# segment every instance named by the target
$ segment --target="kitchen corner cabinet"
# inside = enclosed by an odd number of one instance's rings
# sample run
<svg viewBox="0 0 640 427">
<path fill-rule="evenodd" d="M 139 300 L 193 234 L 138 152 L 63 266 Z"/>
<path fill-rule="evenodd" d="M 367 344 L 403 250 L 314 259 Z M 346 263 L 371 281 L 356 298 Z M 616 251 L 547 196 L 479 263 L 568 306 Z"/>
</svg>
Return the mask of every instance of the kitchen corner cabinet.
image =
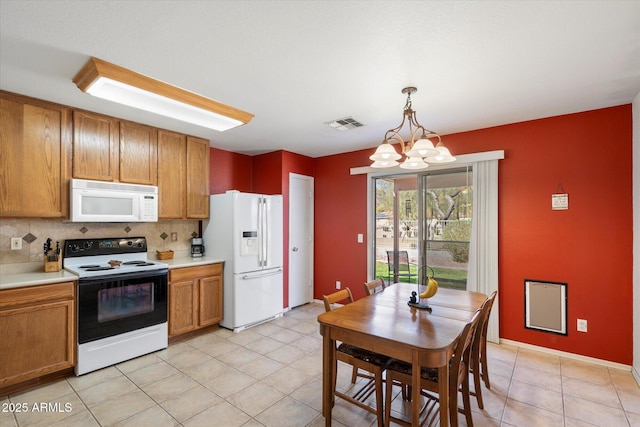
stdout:
<svg viewBox="0 0 640 427">
<path fill-rule="evenodd" d="M 0 290 L 0 388 L 12 385 L 72 367 L 75 363 L 75 282 L 63 282 L 55 284 Z"/>
<path fill-rule="evenodd" d="M 0 161 L 2 165 L 0 169 L 0 217 L 64 218 L 68 216 L 69 194 L 68 184 L 71 173 L 71 112 L 67 107 L 2 91 L 0 91 Z"/>
<path fill-rule="evenodd" d="M 158 134 L 158 180 L 159 202 L 159 219 L 203 219 L 209 217 L 209 141 L 159 129 Z"/>
<path fill-rule="evenodd" d="M 118 152 L 119 130 L 118 121 L 110 117 L 78 110 L 74 110 L 73 115 L 73 178 L 106 181 L 118 181 Z"/>
<path fill-rule="evenodd" d="M 202 266 L 178 268 L 169 271 L 169 337 L 174 336 L 219 323 L 222 318 L 222 296 L 223 284 L 221 263 L 202 265 Z"/>
</svg>

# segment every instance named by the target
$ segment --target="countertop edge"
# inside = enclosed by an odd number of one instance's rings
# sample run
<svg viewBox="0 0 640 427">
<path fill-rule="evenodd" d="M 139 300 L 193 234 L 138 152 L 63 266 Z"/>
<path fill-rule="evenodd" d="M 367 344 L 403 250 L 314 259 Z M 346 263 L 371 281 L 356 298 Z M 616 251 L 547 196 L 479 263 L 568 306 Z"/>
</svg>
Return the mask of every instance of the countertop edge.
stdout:
<svg viewBox="0 0 640 427">
<path fill-rule="evenodd" d="M 10 289 L 58 283 L 79 280 L 77 276 L 65 270 L 55 272 L 50 272 L 38 271 L 3 274 L 0 275 L 0 290 Z M 223 259 L 210 258 L 205 256 L 200 258 L 184 257 L 166 260 L 156 260 L 167 264 L 169 269 L 173 269 L 196 266 L 219 263 L 224 263 Z"/>
</svg>

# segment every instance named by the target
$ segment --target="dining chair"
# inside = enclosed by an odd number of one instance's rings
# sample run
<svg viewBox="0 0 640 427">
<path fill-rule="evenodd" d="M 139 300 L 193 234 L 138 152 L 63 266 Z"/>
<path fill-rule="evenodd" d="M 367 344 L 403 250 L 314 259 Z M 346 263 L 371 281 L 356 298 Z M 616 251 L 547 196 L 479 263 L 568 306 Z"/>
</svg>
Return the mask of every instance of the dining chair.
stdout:
<svg viewBox="0 0 640 427">
<path fill-rule="evenodd" d="M 409 261 L 408 251 L 404 250 L 399 251 L 387 251 L 388 267 L 388 279 L 390 284 L 396 281 L 404 279 L 408 282 L 411 282 L 411 278 L 417 275 L 411 272 L 411 265 L 418 267 L 416 264 Z"/>
<path fill-rule="evenodd" d="M 372 281 L 366 282 L 364 284 L 365 295 L 372 295 L 375 293 L 380 292 L 385 289 L 386 285 L 383 279 L 379 278 Z"/>
<path fill-rule="evenodd" d="M 480 409 L 484 408 L 480 381 L 483 380 L 487 389 L 490 389 L 490 385 L 487 362 L 486 347 L 486 343 L 488 323 L 494 301 L 498 292 L 495 290 L 483 304 L 480 310 L 480 320 L 473 339 L 471 354 L 471 363 L 469 367 L 470 371 L 473 375 L 474 379 L 474 391 L 469 394 L 475 396 Z"/>
<path fill-rule="evenodd" d="M 383 373 L 388 363 L 391 358 L 345 343 L 340 343 L 337 348 L 334 347 L 334 360 L 341 361 L 353 367 L 351 381 L 354 385 L 358 377 L 366 379 L 366 383 L 356 392 L 352 395 L 340 392 L 336 390 L 337 369 L 333 372 L 333 389 L 336 396 L 376 415 L 378 427 L 382 427 L 384 423 L 383 390 Z M 330 295 L 323 295 L 323 300 L 326 312 L 331 311 L 333 304 L 342 301 L 354 302 L 351 290 L 347 287 Z M 372 408 L 366 402 L 374 392 L 376 408 Z M 361 374 L 360 369 L 366 372 Z"/>
<path fill-rule="evenodd" d="M 469 365 L 471 348 L 474 334 L 479 324 L 480 309 L 474 315 L 471 321 L 467 323 L 455 343 L 454 354 L 449 363 L 449 379 L 444 379 L 449 381 L 449 406 L 450 426 L 458 427 L 458 412 L 464 413 L 468 427 L 473 427 L 473 423 L 470 405 L 469 390 Z M 410 387 L 412 383 L 412 365 L 406 362 L 393 359 L 388 364 L 386 372 L 385 421 L 385 426 L 389 426 L 391 420 L 402 425 L 411 425 L 410 422 L 391 416 L 392 385 L 399 385 L 403 387 Z M 441 401 L 438 394 L 440 380 L 437 368 L 429 368 L 421 367 L 420 383 L 421 387 L 420 394 L 428 399 L 420 412 L 420 418 L 424 412 L 426 417 L 436 416 L 438 411 L 433 411 L 433 406 L 428 405 L 433 401 Z M 462 411 L 458 407 L 458 394 L 459 388 L 462 392 L 463 404 Z"/>
</svg>

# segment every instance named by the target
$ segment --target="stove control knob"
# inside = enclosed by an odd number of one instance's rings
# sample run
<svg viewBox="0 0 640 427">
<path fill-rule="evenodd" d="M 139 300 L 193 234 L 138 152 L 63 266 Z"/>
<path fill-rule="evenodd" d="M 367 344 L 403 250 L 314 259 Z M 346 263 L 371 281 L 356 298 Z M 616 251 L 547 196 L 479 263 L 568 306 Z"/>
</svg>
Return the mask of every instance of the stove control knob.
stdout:
<svg viewBox="0 0 640 427">
<path fill-rule="evenodd" d="M 72 244 L 74 245 L 70 245 L 69 248 L 71 252 L 77 252 L 79 250 L 79 246 L 76 244 Z"/>
<path fill-rule="evenodd" d="M 85 242 L 84 241 L 83 248 L 86 249 L 90 249 L 92 246 L 93 242 L 89 241 Z"/>
<path fill-rule="evenodd" d="M 127 245 L 129 246 L 133 246 L 133 241 L 129 240 L 128 242 L 127 240 Z"/>
</svg>

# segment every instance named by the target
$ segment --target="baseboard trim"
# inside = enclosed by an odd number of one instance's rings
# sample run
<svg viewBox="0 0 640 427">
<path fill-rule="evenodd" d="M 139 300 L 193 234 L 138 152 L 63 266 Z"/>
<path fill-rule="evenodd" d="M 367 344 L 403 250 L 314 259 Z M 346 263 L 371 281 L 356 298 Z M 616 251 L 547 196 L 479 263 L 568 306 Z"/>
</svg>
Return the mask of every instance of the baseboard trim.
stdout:
<svg viewBox="0 0 640 427">
<path fill-rule="evenodd" d="M 633 372 L 632 366 L 619 363 L 577 354 L 556 350 L 511 340 L 500 338 L 500 344 L 506 344 L 521 348 L 532 350 L 576 360 L 622 370 Z M 636 372 L 634 376 L 637 382 L 640 384 L 639 377 Z"/>
<path fill-rule="evenodd" d="M 631 371 L 633 376 L 636 381 L 639 387 L 640 385 L 640 372 L 634 367 L 632 367 Z"/>
</svg>

